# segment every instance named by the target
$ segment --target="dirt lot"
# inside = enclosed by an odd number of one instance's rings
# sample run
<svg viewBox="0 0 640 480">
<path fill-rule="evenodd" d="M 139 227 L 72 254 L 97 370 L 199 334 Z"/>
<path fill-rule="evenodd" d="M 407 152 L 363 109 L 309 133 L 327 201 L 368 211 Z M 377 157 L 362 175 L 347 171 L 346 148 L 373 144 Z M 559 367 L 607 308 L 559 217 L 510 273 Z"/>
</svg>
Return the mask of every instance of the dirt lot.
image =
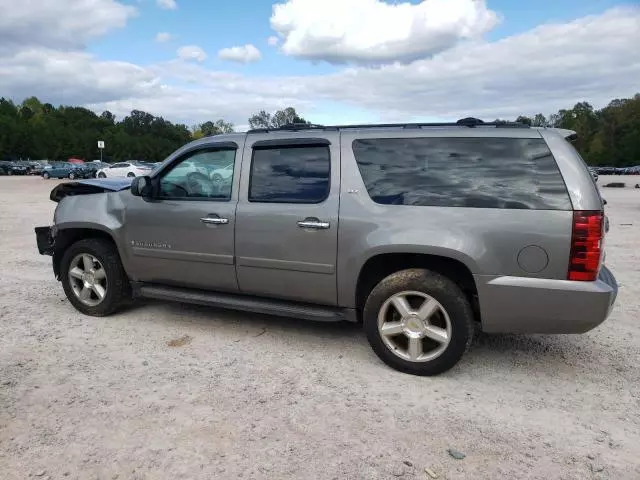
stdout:
<svg viewBox="0 0 640 480">
<path fill-rule="evenodd" d="M 426 479 L 425 466 L 443 478 L 640 479 L 640 189 L 605 189 L 612 229 L 607 239 L 607 261 L 622 285 L 613 316 L 599 328 L 583 336 L 480 336 L 461 364 L 438 378 L 417 378 L 390 370 L 374 356 L 358 326 L 329 325 L 150 301 L 110 318 L 84 318 L 72 308 L 51 271 L 50 258 L 37 255 L 33 226 L 50 224 L 55 204 L 47 199 L 54 182 L 38 179 L 0 176 L 0 476 L 4 479 L 45 478 L 116 479 L 244 478 L 293 479 Z M 446 452 L 451 447 L 467 456 L 457 461 Z"/>
</svg>

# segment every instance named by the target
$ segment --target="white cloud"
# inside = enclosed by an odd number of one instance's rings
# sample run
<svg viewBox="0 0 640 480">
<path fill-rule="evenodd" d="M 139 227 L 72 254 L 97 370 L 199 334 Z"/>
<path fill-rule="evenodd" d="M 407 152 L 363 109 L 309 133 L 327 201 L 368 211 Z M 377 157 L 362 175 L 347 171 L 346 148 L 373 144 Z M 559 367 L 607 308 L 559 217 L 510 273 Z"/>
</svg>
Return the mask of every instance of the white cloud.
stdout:
<svg viewBox="0 0 640 480">
<path fill-rule="evenodd" d="M 246 64 L 258 61 L 261 59 L 261 53 L 253 44 L 247 44 L 247 45 L 221 49 L 218 53 L 218 58 L 225 60 L 237 62 Z"/>
<path fill-rule="evenodd" d="M 267 40 L 268 45 L 273 47 L 274 46 L 278 45 L 279 41 L 279 38 L 276 36 L 269 36 Z"/>
<path fill-rule="evenodd" d="M 175 38 L 174 35 L 171 34 L 167 32 L 159 32 L 155 37 L 155 41 L 158 43 L 165 43 L 170 41 Z"/>
<path fill-rule="evenodd" d="M 185 60 L 195 60 L 199 62 L 203 62 L 207 58 L 207 54 L 205 53 L 203 49 L 196 45 L 187 45 L 179 48 L 177 52 L 178 57 Z"/>
<path fill-rule="evenodd" d="M 285 54 L 313 60 L 322 60 L 332 63 L 383 64 L 398 61 L 404 63 L 425 58 L 443 51 L 466 39 L 476 39 L 499 23 L 497 14 L 487 9 L 485 0 L 424 0 L 418 4 L 402 3 L 390 4 L 380 0 L 287 0 L 273 6 L 270 26 L 284 38 L 282 50 Z"/>
<path fill-rule="evenodd" d="M 211 70 L 193 60 L 204 59 L 202 49 L 184 51 L 178 60 L 143 67 L 123 62 L 101 61 L 86 53 L 39 46 L 15 46 L 9 51 L 0 49 L 0 93 L 17 101 L 36 94 L 44 103 L 86 105 L 98 111 L 109 108 L 120 117 L 135 108 L 189 124 L 220 117 L 243 125 L 250 114 L 261 109 L 270 111 L 292 105 L 309 120 L 328 119 L 337 122 L 343 111 L 359 112 L 349 121 L 405 121 L 433 117 L 453 120 L 466 116 L 478 116 L 485 119 L 514 118 L 519 114 L 550 113 L 585 99 L 599 108 L 614 98 L 628 97 L 639 91 L 640 62 L 640 8 L 627 7 L 561 24 L 551 24 L 495 42 L 474 42 L 407 65 L 389 65 L 378 68 L 352 67 L 326 75 L 288 75 L 252 76 Z M 51 27 L 52 31 L 65 23 L 65 18 L 54 18 Z"/>
<path fill-rule="evenodd" d="M 113 29 L 123 27 L 129 18 L 137 14 L 136 9 L 114 0 L 62 0 L 33 2 L 29 1 L 0 0 L 0 53 L 33 46 L 40 46 L 49 48 L 70 49 L 82 48 L 88 40 L 100 36 Z"/>
<path fill-rule="evenodd" d="M 175 0 L 156 0 L 157 4 L 160 8 L 170 10 L 174 10 L 178 8 L 177 4 Z"/>
</svg>

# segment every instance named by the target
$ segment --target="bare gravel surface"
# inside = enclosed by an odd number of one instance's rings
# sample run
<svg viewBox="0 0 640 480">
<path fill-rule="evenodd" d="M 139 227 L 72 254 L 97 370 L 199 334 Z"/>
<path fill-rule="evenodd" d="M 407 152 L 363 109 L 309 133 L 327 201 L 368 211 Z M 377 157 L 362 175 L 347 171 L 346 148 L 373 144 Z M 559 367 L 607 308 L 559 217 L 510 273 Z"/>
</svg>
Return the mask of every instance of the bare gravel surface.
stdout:
<svg viewBox="0 0 640 480">
<path fill-rule="evenodd" d="M 55 204 L 47 199 L 54 182 L 34 178 L 0 177 L 0 478 L 5 479 L 45 478 L 112 479 L 252 478 L 279 479 L 402 479 L 449 478 L 640 479 L 640 474 L 640 189 L 605 189 L 612 229 L 607 239 L 607 261 L 622 285 L 616 307 L 609 320 L 592 332 L 579 336 L 478 336 L 470 352 L 455 369 L 437 378 L 412 377 L 390 370 L 375 357 L 359 327 L 346 324 L 329 325 L 158 302 L 142 303 L 109 318 L 86 318 L 72 308 L 52 274 L 50 258 L 37 254 L 33 226 L 50 224 Z"/>
</svg>

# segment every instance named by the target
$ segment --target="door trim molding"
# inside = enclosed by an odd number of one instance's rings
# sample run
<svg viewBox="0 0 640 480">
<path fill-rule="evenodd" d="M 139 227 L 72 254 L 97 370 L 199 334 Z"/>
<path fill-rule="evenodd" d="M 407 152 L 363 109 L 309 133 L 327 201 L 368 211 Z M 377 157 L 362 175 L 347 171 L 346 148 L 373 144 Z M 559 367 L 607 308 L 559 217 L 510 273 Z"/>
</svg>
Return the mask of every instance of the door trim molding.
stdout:
<svg viewBox="0 0 640 480">
<path fill-rule="evenodd" d="M 306 262 L 282 260 L 251 257 L 237 257 L 237 266 L 257 268 L 297 271 L 324 274 L 328 274 L 330 275 L 335 273 L 335 265 L 331 264 L 325 264 Z"/>
<path fill-rule="evenodd" d="M 203 262 L 230 265 L 234 265 L 234 259 L 233 255 L 202 253 L 168 250 L 164 250 L 153 248 L 133 247 L 132 250 L 133 255 L 142 257 L 153 258 L 159 258 L 171 260 L 176 260 L 196 262 Z"/>
</svg>

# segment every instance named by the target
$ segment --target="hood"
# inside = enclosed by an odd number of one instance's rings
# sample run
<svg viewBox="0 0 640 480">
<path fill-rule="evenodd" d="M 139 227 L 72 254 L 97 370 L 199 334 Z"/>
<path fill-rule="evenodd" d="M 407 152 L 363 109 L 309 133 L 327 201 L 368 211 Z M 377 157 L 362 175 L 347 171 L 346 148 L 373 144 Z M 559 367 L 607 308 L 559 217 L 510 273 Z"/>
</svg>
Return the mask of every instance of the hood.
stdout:
<svg viewBox="0 0 640 480">
<path fill-rule="evenodd" d="M 111 192 L 115 192 L 128 189 L 130 189 L 132 178 L 118 178 L 116 179 L 92 179 L 63 183 L 60 184 L 51 191 L 50 198 L 53 202 L 58 202 L 63 198 L 67 196 L 72 196 Z"/>
</svg>

